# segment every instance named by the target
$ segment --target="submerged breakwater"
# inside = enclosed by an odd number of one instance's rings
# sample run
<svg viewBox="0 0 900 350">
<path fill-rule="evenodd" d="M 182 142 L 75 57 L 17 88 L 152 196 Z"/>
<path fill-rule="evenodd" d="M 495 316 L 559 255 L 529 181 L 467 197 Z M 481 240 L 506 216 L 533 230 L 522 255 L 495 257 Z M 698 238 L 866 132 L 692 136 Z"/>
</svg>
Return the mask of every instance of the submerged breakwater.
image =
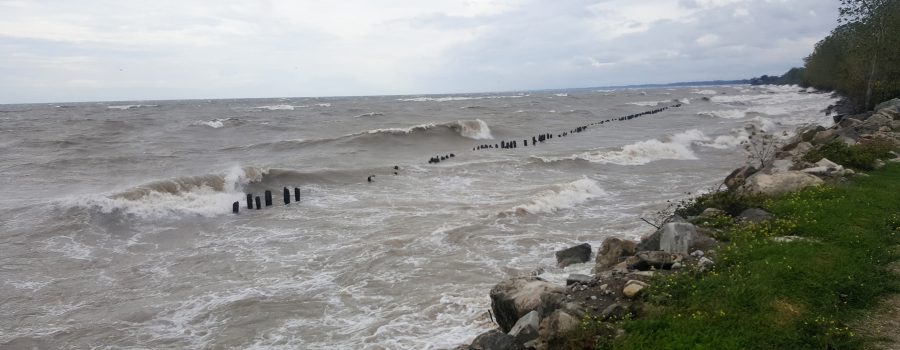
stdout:
<svg viewBox="0 0 900 350">
<path fill-rule="evenodd" d="M 829 125 L 832 120 L 820 111 L 835 101 L 827 95 L 792 87 L 721 86 L 697 88 L 439 96 L 138 102 L 0 106 L 0 145 L 11 151 L 0 163 L 5 175 L 0 203 L 0 315 L 0 346 L 155 348 L 451 348 L 490 328 L 487 290 L 500 279 L 539 270 L 550 281 L 560 281 L 570 273 L 590 271 L 590 263 L 557 269 L 553 251 L 585 241 L 597 247 L 607 237 L 635 238 L 647 228 L 640 220 L 665 206 L 664 201 L 713 186 L 744 160 L 739 144 L 748 137 L 747 124 L 769 131 L 791 130 L 808 123 Z M 272 189 L 276 198 L 283 187 L 301 189 L 302 201 L 232 216 L 231 204 Z M 517 144 L 542 134 L 575 132 L 579 135 L 527 147 Z M 627 116 L 678 104 L 665 112 L 620 123 L 605 123 L 613 116 Z M 452 162 L 427 162 L 429 156 L 452 154 Z M 486 152 L 479 146 L 518 143 Z"/>
</svg>

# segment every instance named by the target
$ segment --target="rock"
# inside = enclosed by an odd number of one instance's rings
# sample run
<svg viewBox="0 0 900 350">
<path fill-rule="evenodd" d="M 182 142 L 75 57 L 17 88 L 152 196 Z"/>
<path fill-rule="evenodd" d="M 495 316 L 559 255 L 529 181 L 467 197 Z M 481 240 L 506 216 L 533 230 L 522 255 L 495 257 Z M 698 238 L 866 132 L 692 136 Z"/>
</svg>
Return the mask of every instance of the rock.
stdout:
<svg viewBox="0 0 900 350">
<path fill-rule="evenodd" d="M 703 251 L 699 250 L 694 250 L 690 255 L 690 256 L 700 258 L 698 257 L 702 257 L 706 254 Z"/>
<path fill-rule="evenodd" d="M 826 143 L 836 138 L 837 138 L 838 134 L 836 130 L 832 129 L 828 129 L 823 131 L 817 132 L 810 142 L 814 145 L 818 145 Z"/>
<path fill-rule="evenodd" d="M 491 308 L 498 324 L 504 332 L 508 332 L 521 317 L 532 311 L 537 311 L 542 318 L 561 306 L 565 299 L 565 288 L 548 282 L 538 277 L 529 276 L 527 277 L 518 277 L 505 280 L 494 286 L 490 292 Z"/>
<path fill-rule="evenodd" d="M 648 236 L 642 238 L 637 247 L 637 251 L 655 251 L 659 249 L 660 236 L 662 232 L 662 227 L 652 234 Z M 682 217 L 678 215 L 672 215 L 663 221 L 662 225 L 670 223 L 688 223 L 689 221 Z"/>
<path fill-rule="evenodd" d="M 581 274 L 570 274 L 567 279 L 566 281 L 566 285 L 581 284 L 585 285 L 590 284 L 593 280 L 592 276 L 585 275 Z"/>
<path fill-rule="evenodd" d="M 879 169 L 885 166 L 886 165 L 885 161 L 884 161 L 880 159 L 876 159 L 873 164 L 873 168 L 875 169 Z"/>
<path fill-rule="evenodd" d="M 748 222 L 755 223 L 759 223 L 771 220 L 774 217 L 769 213 L 764 210 L 757 208 L 750 208 L 742 211 L 738 217 L 742 220 Z"/>
<path fill-rule="evenodd" d="M 843 176 L 849 174 L 853 174 L 842 166 L 831 161 L 825 158 L 824 158 L 817 162 L 816 162 L 814 167 L 807 168 L 802 170 L 803 172 L 817 175 L 828 176 Z"/>
<path fill-rule="evenodd" d="M 892 117 L 894 119 L 900 119 L 900 98 L 894 98 L 894 99 L 883 102 L 875 106 L 874 111 L 881 112 Z"/>
<path fill-rule="evenodd" d="M 710 229 L 702 227 L 697 227 L 697 232 L 694 236 L 691 243 L 690 247 L 689 247 L 691 251 L 700 249 L 705 250 L 713 248 L 718 242 L 710 236 L 715 232 Z"/>
<path fill-rule="evenodd" d="M 862 124 L 862 121 L 852 118 L 846 118 L 837 123 L 837 125 L 842 128 L 852 128 Z"/>
<path fill-rule="evenodd" d="M 623 290 L 623 294 L 628 298 L 633 298 L 637 296 L 642 290 L 649 286 L 649 285 L 643 282 L 635 280 L 629 280 L 625 285 Z"/>
<path fill-rule="evenodd" d="M 511 336 L 515 338 L 516 342 L 523 344 L 527 342 L 538 338 L 539 336 L 540 317 L 537 311 L 532 311 L 520 318 L 508 333 Z"/>
<path fill-rule="evenodd" d="M 793 159 L 774 159 L 771 163 L 766 169 L 768 174 L 780 173 L 790 171 L 794 164 Z"/>
<path fill-rule="evenodd" d="M 613 237 L 611 237 L 604 240 L 598 252 L 595 260 L 596 264 L 594 268 L 595 273 L 600 270 L 606 269 L 619 263 L 622 257 L 633 255 L 637 250 L 637 244 L 634 242 Z"/>
<path fill-rule="evenodd" d="M 814 138 L 817 133 L 825 130 L 827 129 L 821 126 L 816 126 L 816 127 L 809 130 L 803 131 L 801 134 L 800 139 L 805 142 L 811 142 Z"/>
<path fill-rule="evenodd" d="M 706 257 L 701 257 L 698 263 L 698 265 L 701 269 L 702 270 L 707 270 L 713 266 L 714 262 L 710 259 Z"/>
<path fill-rule="evenodd" d="M 622 302 L 618 302 L 608 306 L 601 312 L 600 317 L 605 321 L 609 321 L 622 320 L 627 316 L 631 314 L 631 304 Z"/>
<path fill-rule="evenodd" d="M 555 253 L 559 268 L 560 267 L 565 267 L 571 265 L 571 264 L 582 263 L 589 261 L 591 250 L 590 244 L 586 243 L 558 251 Z"/>
<path fill-rule="evenodd" d="M 725 186 L 730 190 L 736 189 L 745 183 L 746 179 L 753 174 L 757 172 L 757 169 L 752 166 L 747 165 L 743 167 L 735 169 L 732 173 L 727 176 L 724 181 Z"/>
<path fill-rule="evenodd" d="M 645 251 L 636 253 L 636 255 L 628 258 L 625 262 L 628 268 L 644 271 L 649 270 L 652 268 L 659 269 L 670 269 L 673 263 L 681 261 L 681 257 L 676 254 L 672 254 L 664 251 Z"/>
<path fill-rule="evenodd" d="M 722 216 L 726 216 L 728 215 L 725 211 L 715 208 L 706 208 L 701 214 L 697 216 L 697 220 L 706 220 L 711 219 Z"/>
<path fill-rule="evenodd" d="M 469 346 L 468 350 L 524 350 L 524 347 L 516 341 L 514 337 L 495 329 L 477 336 Z"/>
<path fill-rule="evenodd" d="M 552 339 L 577 329 L 581 323 L 581 319 L 563 310 L 556 310 L 547 317 L 541 322 L 541 338 L 546 339 Z"/>
<path fill-rule="evenodd" d="M 694 225 L 689 223 L 669 223 L 662 226 L 662 231 L 660 235 L 660 250 L 671 253 L 687 254 L 694 237 L 697 233 Z"/>
<path fill-rule="evenodd" d="M 854 128 L 857 132 L 862 133 L 871 133 L 877 131 L 882 127 L 887 126 L 889 129 L 892 125 L 894 118 L 885 114 L 886 113 L 877 112 L 870 117 L 859 125 Z"/>
<path fill-rule="evenodd" d="M 677 270 L 682 268 L 684 266 L 681 263 L 677 262 L 671 266 L 672 271 L 673 270 Z"/>
<path fill-rule="evenodd" d="M 751 177 L 748 181 L 741 189 L 746 192 L 767 195 L 777 195 L 802 189 L 808 187 L 822 184 L 823 182 L 820 178 L 800 171 L 789 171 L 787 172 L 772 174 L 757 174 Z"/>
</svg>

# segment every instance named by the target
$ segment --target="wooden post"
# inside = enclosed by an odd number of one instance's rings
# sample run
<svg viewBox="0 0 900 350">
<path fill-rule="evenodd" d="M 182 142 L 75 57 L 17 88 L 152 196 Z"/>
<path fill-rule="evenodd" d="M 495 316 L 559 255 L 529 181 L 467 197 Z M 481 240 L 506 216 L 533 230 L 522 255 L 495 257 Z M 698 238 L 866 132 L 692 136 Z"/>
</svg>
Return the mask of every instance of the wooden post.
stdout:
<svg viewBox="0 0 900 350">
<path fill-rule="evenodd" d="M 256 196 L 255 199 L 256 208 L 257 210 L 261 210 L 262 208 L 261 202 L 261 198 L 258 196 Z"/>
<path fill-rule="evenodd" d="M 294 191 L 295 201 L 298 202 L 300 201 L 300 189 L 296 187 L 295 186 Z"/>
<path fill-rule="evenodd" d="M 290 198 L 291 198 L 289 189 L 287 187 L 283 187 L 283 200 L 285 205 L 289 204 L 290 202 Z"/>
<path fill-rule="evenodd" d="M 239 212 L 239 201 L 237 201 L 233 203 L 232 208 L 234 214 L 238 214 Z"/>
<path fill-rule="evenodd" d="M 253 209 L 253 197 L 252 193 L 247 193 L 246 196 L 247 208 L 249 209 Z"/>
<path fill-rule="evenodd" d="M 272 196 L 272 192 L 268 190 L 266 190 L 265 193 L 265 204 L 267 207 L 273 205 Z"/>
</svg>

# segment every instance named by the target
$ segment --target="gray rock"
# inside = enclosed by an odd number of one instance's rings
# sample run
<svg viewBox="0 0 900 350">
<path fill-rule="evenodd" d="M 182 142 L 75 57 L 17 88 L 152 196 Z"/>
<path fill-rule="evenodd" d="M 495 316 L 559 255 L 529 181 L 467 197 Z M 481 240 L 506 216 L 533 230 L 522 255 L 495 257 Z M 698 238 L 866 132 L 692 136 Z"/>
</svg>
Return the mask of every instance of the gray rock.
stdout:
<svg viewBox="0 0 900 350">
<path fill-rule="evenodd" d="M 698 266 L 703 270 L 707 270 L 711 268 L 714 264 L 714 262 L 710 259 L 706 257 L 701 257 L 698 263 Z"/>
<path fill-rule="evenodd" d="M 725 211 L 715 208 L 706 208 L 701 214 L 697 216 L 697 219 L 700 220 L 710 219 L 722 216 L 726 216 L 728 215 Z"/>
<path fill-rule="evenodd" d="M 852 128 L 862 124 L 862 121 L 852 118 L 844 118 L 844 119 L 840 121 L 837 125 L 842 128 Z"/>
<path fill-rule="evenodd" d="M 660 236 L 662 232 L 662 227 L 652 234 L 648 236 L 642 238 L 637 247 L 637 251 L 653 251 L 660 250 Z M 670 223 L 689 223 L 688 220 L 678 215 L 671 215 L 663 221 L 662 225 Z"/>
<path fill-rule="evenodd" d="M 649 270 L 652 268 L 659 269 L 670 269 L 673 263 L 681 261 L 681 257 L 677 254 L 673 254 L 663 251 L 645 251 L 636 253 L 636 255 L 626 259 L 625 263 L 628 268 L 644 271 Z"/>
<path fill-rule="evenodd" d="M 660 250 L 670 253 L 687 254 L 690 246 L 697 233 L 695 226 L 689 223 L 669 223 L 662 226 L 662 231 L 660 235 Z"/>
<path fill-rule="evenodd" d="M 521 317 L 532 311 L 537 311 L 542 318 L 561 306 L 565 300 L 565 288 L 548 282 L 538 277 L 528 276 L 508 279 L 497 284 L 490 290 L 491 308 L 498 324 L 504 332 L 508 332 Z"/>
<path fill-rule="evenodd" d="M 889 129 L 892 125 L 893 117 L 887 115 L 881 112 L 877 112 L 870 117 L 859 125 L 854 128 L 854 130 L 860 133 L 871 133 L 877 131 L 882 127 L 887 126 Z"/>
<path fill-rule="evenodd" d="M 571 265 L 571 264 L 582 263 L 589 261 L 591 252 L 591 246 L 587 243 L 572 247 L 558 251 L 555 253 L 557 261 L 559 267 L 565 267 Z"/>
<path fill-rule="evenodd" d="M 541 321 L 541 339 L 554 339 L 578 328 L 581 323 L 581 319 L 564 310 L 556 310 Z"/>
<path fill-rule="evenodd" d="M 700 258 L 698 257 L 702 257 L 706 254 L 703 251 L 699 250 L 694 250 L 690 255 L 690 256 Z"/>
<path fill-rule="evenodd" d="M 883 102 L 875 106 L 874 111 L 881 112 L 887 115 L 892 116 L 893 119 L 900 119 L 900 98 L 894 98 L 894 99 Z"/>
<path fill-rule="evenodd" d="M 684 266 L 681 263 L 677 262 L 673 264 L 672 263 L 671 269 L 673 270 L 677 270 L 682 268 Z"/>
<path fill-rule="evenodd" d="M 593 277 L 591 276 L 580 274 L 570 274 L 567 279 L 566 281 L 566 285 L 571 285 L 576 283 L 585 285 L 589 284 L 593 281 Z"/>
<path fill-rule="evenodd" d="M 605 321 L 609 321 L 622 320 L 627 316 L 631 314 L 631 304 L 623 302 L 618 302 L 608 306 L 601 312 L 600 317 Z"/>
<path fill-rule="evenodd" d="M 752 166 L 747 165 L 743 167 L 735 169 L 734 171 L 725 178 L 724 183 L 727 188 L 731 190 L 735 189 L 739 187 L 745 183 L 747 178 L 758 171 Z"/>
<path fill-rule="evenodd" d="M 825 130 L 827 129 L 821 126 L 815 126 L 814 128 L 801 132 L 800 137 L 802 141 L 807 142 L 811 142 L 814 138 L 817 133 Z"/>
<path fill-rule="evenodd" d="M 634 280 L 630 280 L 626 282 L 626 283 L 623 289 L 623 295 L 628 298 L 632 298 L 636 297 L 639 293 L 649 286 L 648 284 L 640 281 Z"/>
<path fill-rule="evenodd" d="M 769 213 L 764 210 L 757 208 L 750 208 L 742 211 L 738 217 L 743 221 L 755 223 L 759 223 L 771 220 L 774 217 Z"/>
<path fill-rule="evenodd" d="M 838 137 L 837 131 L 833 129 L 829 129 L 827 130 L 821 131 L 815 134 L 815 135 L 810 142 L 814 145 L 824 144 Z"/>
<path fill-rule="evenodd" d="M 481 334 L 475 338 L 468 348 L 470 350 L 523 350 L 525 349 L 520 343 L 516 342 L 515 338 L 505 333 L 495 329 Z"/>
<path fill-rule="evenodd" d="M 637 243 L 613 237 L 605 239 L 601 245 L 596 257 L 594 271 L 596 272 L 613 266 L 619 263 L 622 259 L 622 257 L 633 255 L 637 250 Z"/>
<path fill-rule="evenodd" d="M 523 344 L 539 337 L 540 316 L 537 311 L 532 311 L 520 318 L 508 333 L 511 336 L 515 338 L 516 342 Z"/>
<path fill-rule="evenodd" d="M 819 185 L 825 183 L 820 178 L 800 171 L 789 171 L 787 172 L 772 174 L 757 174 L 750 178 L 746 184 L 741 189 L 743 192 L 767 195 L 776 195 L 796 191 L 807 187 Z"/>
</svg>

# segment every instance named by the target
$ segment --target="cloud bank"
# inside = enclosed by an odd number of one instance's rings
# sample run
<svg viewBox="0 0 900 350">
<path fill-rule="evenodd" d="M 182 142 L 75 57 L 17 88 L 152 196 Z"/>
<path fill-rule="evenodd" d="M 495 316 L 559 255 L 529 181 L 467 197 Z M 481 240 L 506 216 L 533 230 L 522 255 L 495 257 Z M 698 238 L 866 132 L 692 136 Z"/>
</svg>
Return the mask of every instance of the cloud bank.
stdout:
<svg viewBox="0 0 900 350">
<path fill-rule="evenodd" d="M 153 99 L 365 95 L 519 90 L 738 78 L 779 73 L 800 64 L 816 43 L 835 26 L 838 0 L 575 0 L 541 1 L 536 0 L 330 1 L 50 1 L 0 0 L 0 103 Z"/>
</svg>

